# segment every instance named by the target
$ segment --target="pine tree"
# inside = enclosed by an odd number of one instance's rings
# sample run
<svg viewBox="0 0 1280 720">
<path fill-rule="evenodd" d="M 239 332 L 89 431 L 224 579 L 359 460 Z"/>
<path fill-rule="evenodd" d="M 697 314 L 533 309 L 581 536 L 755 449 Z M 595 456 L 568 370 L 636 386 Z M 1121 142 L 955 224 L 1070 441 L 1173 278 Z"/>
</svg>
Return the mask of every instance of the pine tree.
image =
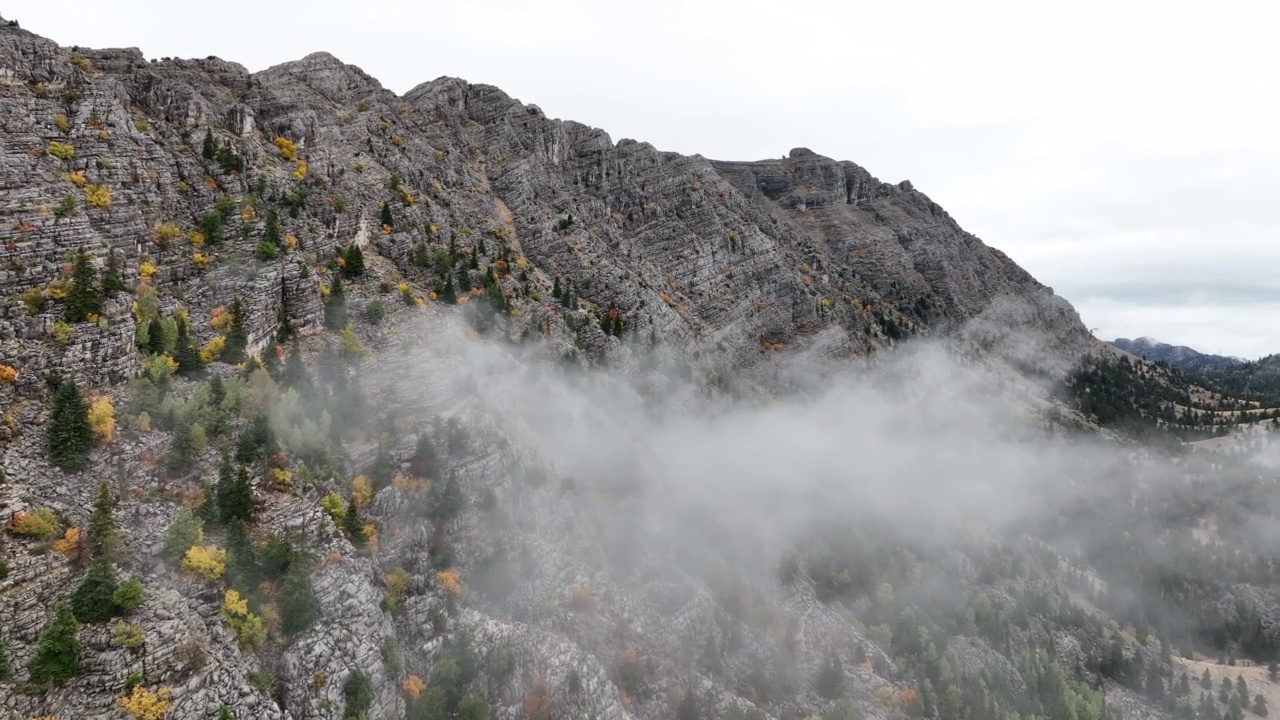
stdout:
<svg viewBox="0 0 1280 720">
<path fill-rule="evenodd" d="M 185 376 L 192 376 L 202 372 L 204 365 L 195 339 L 190 333 L 189 321 L 179 315 L 177 325 L 177 336 L 173 356 L 178 365 L 178 372 Z"/>
<path fill-rule="evenodd" d="M 381 203 L 380 220 L 380 226 L 383 226 L 394 229 L 394 219 L 393 219 L 390 207 L 386 202 Z"/>
<path fill-rule="evenodd" d="M 228 364 L 238 364 L 246 360 L 246 351 L 248 339 L 243 314 L 243 309 L 239 296 L 234 299 L 230 309 L 231 325 L 226 335 L 221 359 Z"/>
<path fill-rule="evenodd" d="M 451 520 L 459 515 L 465 506 L 465 499 L 455 475 L 451 475 L 442 488 L 439 484 L 433 485 L 429 508 L 429 514 L 432 519 L 443 522 Z"/>
<path fill-rule="evenodd" d="M 286 310 L 283 306 L 279 310 L 277 316 L 277 323 L 276 342 L 281 345 L 294 337 L 295 333 Z"/>
<path fill-rule="evenodd" d="M 164 349 L 164 335 L 163 324 L 159 317 L 151 319 L 147 327 L 147 353 L 154 355 L 162 354 Z"/>
<path fill-rule="evenodd" d="M 1206 668 L 1200 680 L 1200 687 L 1203 689 L 1211 690 L 1213 685 L 1212 679 L 1208 669 Z"/>
<path fill-rule="evenodd" d="M 1265 697 L 1259 692 L 1255 697 L 1252 711 L 1257 715 L 1263 717 L 1268 717 L 1268 709 Z"/>
<path fill-rule="evenodd" d="M 94 559 L 84 578 L 71 595 L 70 601 L 73 614 L 78 621 L 86 623 L 103 622 L 110 619 L 114 614 L 113 596 L 117 588 L 117 581 L 109 559 L 104 555 L 98 555 Z"/>
<path fill-rule="evenodd" d="M 112 504 L 108 483 L 102 480 L 99 486 L 98 496 L 95 500 L 87 527 L 86 542 L 91 554 L 95 556 L 104 556 L 108 558 L 114 558 L 118 543 L 118 534 L 113 515 Z"/>
<path fill-rule="evenodd" d="M 335 276 L 331 286 L 329 296 L 324 306 L 325 314 L 325 327 L 331 330 L 340 330 L 347 325 L 346 300 L 340 277 Z"/>
<path fill-rule="evenodd" d="M 820 669 L 815 684 L 815 689 L 821 697 L 830 700 L 839 699 L 843 694 L 843 689 L 845 680 L 843 666 L 838 656 L 830 654 Z"/>
<path fill-rule="evenodd" d="M 40 633 L 36 653 L 28 667 L 31 682 L 39 686 L 60 686 L 80 673 L 80 663 L 81 645 L 77 638 L 78 624 L 68 603 L 59 603 L 56 608 L 54 618 Z"/>
<path fill-rule="evenodd" d="M 218 148 L 211 131 L 211 129 L 207 129 L 203 142 L 202 151 L 202 157 L 207 160 L 212 160 L 216 157 Z"/>
<path fill-rule="evenodd" d="M 94 434 L 88 420 L 88 406 L 74 381 L 70 379 L 63 379 L 55 392 L 47 428 L 47 445 L 50 461 L 59 468 L 69 471 L 78 471 L 87 467 Z"/>
<path fill-rule="evenodd" d="M 363 275 L 365 268 L 363 253 L 361 249 L 358 245 L 354 244 L 343 250 L 342 255 L 344 262 L 342 270 L 344 275 L 349 278 L 354 278 Z"/>
<path fill-rule="evenodd" d="M 561 299 L 562 292 L 559 275 L 557 275 L 554 280 L 552 291 L 552 297 L 557 300 Z"/>
<path fill-rule="evenodd" d="M 1280 679 L 1280 663 L 1273 659 L 1268 663 L 1267 667 L 1269 679 L 1273 682 L 1276 682 L 1279 677 Z"/>
<path fill-rule="evenodd" d="M 676 720 L 698 720 L 702 717 L 699 708 L 696 695 L 694 688 L 690 688 L 685 692 L 677 709 L 676 716 Z"/>
<path fill-rule="evenodd" d="M 457 296 L 452 274 L 446 272 L 440 297 L 443 302 L 450 304 L 454 304 L 457 300 Z"/>
<path fill-rule="evenodd" d="M 102 278 L 102 284 L 103 294 L 108 298 L 114 298 L 118 293 L 126 291 L 128 288 L 121 276 L 119 262 L 115 253 L 109 250 L 107 254 L 107 261 Z"/>
<path fill-rule="evenodd" d="M 188 549 L 199 543 L 203 536 L 203 520 L 184 507 L 166 531 L 164 547 L 164 556 L 172 562 L 179 562 L 183 557 Z M 213 504 L 207 499 L 205 504 L 201 506 L 200 511 Z"/>
<path fill-rule="evenodd" d="M 12 662 L 8 642 L 4 637 L 0 636 L 0 681 L 6 680 L 10 676 Z"/>
<path fill-rule="evenodd" d="M 189 422 L 178 422 L 174 427 L 165 461 L 165 469 L 168 476 L 172 478 L 182 477 L 190 471 L 194 464 L 196 452 L 196 443 L 195 426 Z"/>
<path fill-rule="evenodd" d="M 304 396 L 310 393 L 313 389 L 313 383 L 304 364 L 300 344 L 295 340 L 291 345 L 290 350 L 280 374 L 280 384 L 282 388 L 294 390 Z"/>
<path fill-rule="evenodd" d="M 216 492 L 218 509 L 218 516 L 221 523 L 228 524 L 236 520 L 247 522 L 251 521 L 253 508 L 253 494 L 247 470 L 242 466 L 233 471 L 230 463 L 225 457 L 220 468 Z"/>
<path fill-rule="evenodd" d="M 280 607 L 285 633 L 292 635 L 305 630 L 313 624 L 319 613 L 319 603 L 310 579 L 309 570 L 301 559 L 295 558 L 290 564 L 281 591 Z"/>
<path fill-rule="evenodd" d="M 226 576 L 228 586 L 238 590 L 243 594 L 247 594 L 257 586 L 258 574 L 258 563 L 256 550 L 248 534 L 248 527 L 239 517 L 228 522 L 226 532 L 226 547 L 227 553 Z"/>
<path fill-rule="evenodd" d="M 265 220 L 265 225 L 263 238 L 263 242 L 279 248 L 283 243 L 282 229 L 279 217 L 277 212 L 274 208 L 269 211 Z"/>
<path fill-rule="evenodd" d="M 80 251 L 75 254 L 71 285 L 67 292 L 64 319 L 71 323 L 87 321 L 89 315 L 100 315 L 102 311 L 102 296 L 97 287 L 97 274 L 87 253 Z"/>
<path fill-rule="evenodd" d="M 358 548 L 363 548 L 366 540 L 363 530 L 364 525 L 355 502 L 351 501 L 347 505 L 346 511 L 343 520 L 343 528 L 347 533 L 352 545 Z"/>
</svg>

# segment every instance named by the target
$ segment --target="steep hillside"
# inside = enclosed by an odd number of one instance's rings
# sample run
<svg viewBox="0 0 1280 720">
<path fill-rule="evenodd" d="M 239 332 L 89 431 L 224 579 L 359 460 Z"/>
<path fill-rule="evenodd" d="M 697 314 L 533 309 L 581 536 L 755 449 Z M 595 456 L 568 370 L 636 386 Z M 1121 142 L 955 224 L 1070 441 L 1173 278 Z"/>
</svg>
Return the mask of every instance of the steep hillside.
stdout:
<svg viewBox="0 0 1280 720">
<path fill-rule="evenodd" d="M 324 52 L 254 74 L 221 59 L 147 61 L 139 51 L 67 48 L 0 22 L 0 404 L 0 443 L 0 717 L 537 719 L 1060 719 L 1145 718 L 1197 712 L 1173 650 L 1267 663 L 1280 649 L 1280 597 L 1264 528 L 1277 511 L 1277 483 L 1244 458 L 1162 460 L 1070 434 L 1048 389 L 1066 379 L 1083 414 L 1104 415 L 1116 396 L 1151 415 L 1211 401 L 1177 389 L 1153 403 L 1124 388 L 1091 405 L 1079 399 L 1115 379 L 1072 367 L 1101 351 L 1068 305 L 906 183 L 884 184 L 856 166 L 795 149 L 783 160 L 720 162 L 668 153 L 545 114 L 492 88 L 443 77 L 398 96 Z M 1239 688 L 1199 706 L 1230 709 L 1249 693 Z"/>
</svg>

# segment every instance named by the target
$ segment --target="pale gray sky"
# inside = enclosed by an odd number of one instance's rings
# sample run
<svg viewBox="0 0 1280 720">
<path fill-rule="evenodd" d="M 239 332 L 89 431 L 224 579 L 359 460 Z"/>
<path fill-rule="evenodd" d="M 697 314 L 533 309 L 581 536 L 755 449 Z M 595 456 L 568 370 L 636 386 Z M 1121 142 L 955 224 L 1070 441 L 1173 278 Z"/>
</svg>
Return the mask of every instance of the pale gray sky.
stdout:
<svg viewBox="0 0 1280 720">
<path fill-rule="evenodd" d="M 633 3 L 511 0 L 430 1 L 231 0 L 194 4 L 155 0 L 9 0 L 2 14 L 65 45 L 139 47 L 148 57 L 216 55 L 257 70 L 322 49 L 361 67 L 397 93 L 444 74 L 495 85 L 550 114 L 604 128 L 614 137 L 646 140 L 661 148 L 721 159 L 756 159 L 783 155 L 796 145 L 860 164 L 885 181 L 909 179 L 984 241 L 1001 249 L 1073 303 L 1101 338 L 1145 335 L 1210 352 L 1255 357 L 1280 349 L 1280 150 L 1279 4 L 1262 2 L 1179 3 L 1080 0 L 1056 5 L 1024 2 L 768 2 L 753 0 Z"/>
</svg>

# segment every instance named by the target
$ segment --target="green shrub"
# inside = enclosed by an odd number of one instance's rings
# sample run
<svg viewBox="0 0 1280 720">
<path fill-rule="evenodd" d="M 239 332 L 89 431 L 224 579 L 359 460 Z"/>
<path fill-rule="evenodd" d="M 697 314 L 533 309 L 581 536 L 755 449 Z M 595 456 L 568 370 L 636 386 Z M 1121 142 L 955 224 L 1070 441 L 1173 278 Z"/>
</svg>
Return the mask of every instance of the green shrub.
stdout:
<svg viewBox="0 0 1280 720">
<path fill-rule="evenodd" d="M 372 687 L 368 676 L 362 672 L 356 671 L 349 676 L 344 684 L 343 695 L 345 705 L 343 715 L 343 720 L 361 720 L 367 717 L 367 713 L 372 703 L 373 695 Z"/>
<path fill-rule="evenodd" d="M 367 321 L 373 324 L 380 324 L 385 317 L 386 311 L 384 303 L 379 299 L 375 299 L 366 304 L 365 311 L 365 317 Z"/>
<path fill-rule="evenodd" d="M 134 624 L 125 623 L 121 621 L 116 624 L 113 631 L 113 643 L 119 647 L 134 650 L 141 648 L 145 639 L 144 632 L 141 626 Z"/>
<path fill-rule="evenodd" d="M 117 588 L 112 597 L 112 601 L 118 612 L 129 613 L 141 606 L 145 600 L 145 588 L 137 578 L 131 578 Z"/>
</svg>

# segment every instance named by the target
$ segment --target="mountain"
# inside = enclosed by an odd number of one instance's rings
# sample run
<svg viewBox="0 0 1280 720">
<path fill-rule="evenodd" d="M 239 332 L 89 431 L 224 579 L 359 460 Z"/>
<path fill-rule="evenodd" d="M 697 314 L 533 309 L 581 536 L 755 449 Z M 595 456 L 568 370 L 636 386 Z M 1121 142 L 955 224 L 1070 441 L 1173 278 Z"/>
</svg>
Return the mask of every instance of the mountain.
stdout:
<svg viewBox="0 0 1280 720">
<path fill-rule="evenodd" d="M 1147 338 L 1130 339 L 1120 338 L 1110 344 L 1130 354 L 1155 362 L 1162 362 L 1191 374 L 1202 384 L 1238 398 L 1260 402 L 1270 406 L 1280 405 L 1280 354 L 1267 356 L 1254 361 L 1249 361 L 1239 358 L 1205 354 L 1184 346 L 1174 346 Z"/>
<path fill-rule="evenodd" d="M 1116 347 L 1136 356 L 1153 361 L 1165 362 L 1182 370 L 1197 372 L 1234 367 L 1246 362 L 1239 358 L 1201 353 L 1191 348 L 1183 346 L 1175 346 L 1144 337 L 1135 340 L 1120 338 L 1110 342 Z"/>
<path fill-rule="evenodd" d="M 442 77 L 399 96 L 325 52 L 255 73 L 217 58 L 147 60 L 139 50 L 68 48 L 0 21 L 0 408 L 0 523 L 0 717 L 273 718 L 798 718 L 1151 718 L 1198 712 L 1185 673 L 1232 686 L 1198 703 L 1215 717 L 1271 692 L 1264 666 L 1280 649 L 1280 601 L 1269 526 L 1279 493 L 1249 455 L 1137 446 L 1114 422 L 1196 430 L 1240 421 L 1239 399 L 1207 396 L 1164 367 L 1109 358 L 1066 301 L 969 233 L 909 182 L 882 183 L 860 167 L 797 148 L 781 159 L 734 163 L 672 153 L 546 114 L 491 87 Z"/>
</svg>

